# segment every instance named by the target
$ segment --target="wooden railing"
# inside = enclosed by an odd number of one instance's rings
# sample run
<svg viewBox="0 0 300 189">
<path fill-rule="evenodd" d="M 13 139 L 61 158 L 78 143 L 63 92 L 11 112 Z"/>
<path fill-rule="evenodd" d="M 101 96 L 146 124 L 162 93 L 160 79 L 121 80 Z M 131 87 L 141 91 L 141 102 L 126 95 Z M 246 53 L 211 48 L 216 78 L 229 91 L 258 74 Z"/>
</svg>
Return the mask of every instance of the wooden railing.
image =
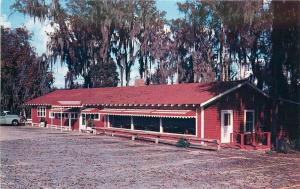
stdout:
<svg viewBox="0 0 300 189">
<path fill-rule="evenodd" d="M 179 139 L 182 138 L 188 141 L 191 145 L 191 147 L 218 150 L 220 149 L 220 142 L 219 140 L 207 139 L 202 139 L 198 138 L 195 136 L 179 134 L 160 133 L 144 131 L 131 130 L 127 129 L 111 128 L 98 127 L 94 128 L 96 130 L 96 134 L 103 134 L 113 136 L 118 136 L 130 138 L 133 140 L 139 139 L 142 140 L 152 141 L 156 143 L 175 144 L 176 144 Z"/>
<path fill-rule="evenodd" d="M 243 133 L 233 132 L 235 133 L 231 133 L 231 142 L 237 144 L 239 144 L 240 148 L 244 148 L 246 144 L 247 145 L 251 145 L 254 146 L 263 145 L 268 146 L 266 147 L 271 148 L 271 133 L 269 132 L 265 132 L 247 133 Z"/>
<path fill-rule="evenodd" d="M 51 124 L 46 124 L 46 128 L 55 129 L 63 131 L 70 131 L 70 130 L 69 126 L 66 126 L 62 125 L 64 126 Z M 41 127 L 40 124 L 41 123 L 33 123 L 33 122 L 30 124 L 27 125 L 30 126 Z"/>
</svg>

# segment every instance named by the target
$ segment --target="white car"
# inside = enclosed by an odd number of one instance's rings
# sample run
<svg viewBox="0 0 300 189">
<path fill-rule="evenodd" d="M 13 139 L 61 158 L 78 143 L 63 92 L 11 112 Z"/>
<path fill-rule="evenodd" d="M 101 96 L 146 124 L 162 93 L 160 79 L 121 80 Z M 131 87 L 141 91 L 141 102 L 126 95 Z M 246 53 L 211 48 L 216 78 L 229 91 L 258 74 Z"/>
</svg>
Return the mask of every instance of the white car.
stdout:
<svg viewBox="0 0 300 189">
<path fill-rule="evenodd" d="M 9 125 L 18 126 L 20 124 L 21 120 L 21 119 L 18 115 L 10 114 L 10 112 L 8 111 L 5 111 L 1 112 L 0 120 L 0 124 L 3 125 Z"/>
</svg>

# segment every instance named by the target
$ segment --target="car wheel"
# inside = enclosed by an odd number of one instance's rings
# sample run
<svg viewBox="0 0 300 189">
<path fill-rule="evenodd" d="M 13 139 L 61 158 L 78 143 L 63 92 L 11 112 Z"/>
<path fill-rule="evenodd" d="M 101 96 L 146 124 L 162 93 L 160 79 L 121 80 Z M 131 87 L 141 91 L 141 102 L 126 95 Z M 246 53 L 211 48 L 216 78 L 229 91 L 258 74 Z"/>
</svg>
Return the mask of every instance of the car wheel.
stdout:
<svg viewBox="0 0 300 189">
<path fill-rule="evenodd" d="M 18 120 L 13 120 L 12 123 L 13 126 L 18 126 L 19 124 Z"/>
</svg>

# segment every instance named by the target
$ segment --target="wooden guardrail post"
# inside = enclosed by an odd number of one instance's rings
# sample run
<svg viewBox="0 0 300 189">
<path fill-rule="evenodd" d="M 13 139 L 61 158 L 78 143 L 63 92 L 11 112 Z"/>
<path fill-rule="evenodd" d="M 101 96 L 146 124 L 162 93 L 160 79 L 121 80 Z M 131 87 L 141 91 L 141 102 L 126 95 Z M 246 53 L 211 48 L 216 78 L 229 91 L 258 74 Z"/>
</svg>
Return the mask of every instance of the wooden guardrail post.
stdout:
<svg viewBox="0 0 300 189">
<path fill-rule="evenodd" d="M 267 145 L 270 149 L 271 147 L 271 133 L 269 132 L 267 132 Z"/>
<path fill-rule="evenodd" d="M 135 135 L 132 135 L 132 141 L 134 141 L 136 137 Z"/>
<path fill-rule="evenodd" d="M 217 146 L 217 150 L 220 150 L 221 148 L 221 142 L 218 140 L 216 140 Z"/>
<path fill-rule="evenodd" d="M 256 146 L 256 140 L 255 133 L 252 133 L 252 145 Z"/>
<path fill-rule="evenodd" d="M 244 148 L 244 134 L 242 133 L 240 134 L 241 138 L 240 136 L 241 140 L 241 142 L 240 140 L 241 144 L 240 147 L 243 148 Z"/>
</svg>

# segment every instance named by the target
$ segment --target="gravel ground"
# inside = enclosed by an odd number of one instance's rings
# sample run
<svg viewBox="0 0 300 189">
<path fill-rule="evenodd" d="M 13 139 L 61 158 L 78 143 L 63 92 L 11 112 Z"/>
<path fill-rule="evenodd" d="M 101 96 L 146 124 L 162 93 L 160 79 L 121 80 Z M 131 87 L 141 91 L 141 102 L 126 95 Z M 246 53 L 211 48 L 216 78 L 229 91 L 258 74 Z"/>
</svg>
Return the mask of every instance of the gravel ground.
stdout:
<svg viewBox="0 0 300 189">
<path fill-rule="evenodd" d="M 78 188 L 278 188 L 282 187 L 293 188 L 300 188 L 300 153 L 286 154 L 267 154 L 258 151 L 246 152 L 235 150 L 222 150 L 218 152 L 193 149 L 184 149 L 166 145 L 139 141 L 133 141 L 123 138 L 75 133 L 64 133 L 44 128 L 22 127 L 0 127 L 1 161 L 1 170 L 0 174 L 1 188 Z"/>
</svg>

